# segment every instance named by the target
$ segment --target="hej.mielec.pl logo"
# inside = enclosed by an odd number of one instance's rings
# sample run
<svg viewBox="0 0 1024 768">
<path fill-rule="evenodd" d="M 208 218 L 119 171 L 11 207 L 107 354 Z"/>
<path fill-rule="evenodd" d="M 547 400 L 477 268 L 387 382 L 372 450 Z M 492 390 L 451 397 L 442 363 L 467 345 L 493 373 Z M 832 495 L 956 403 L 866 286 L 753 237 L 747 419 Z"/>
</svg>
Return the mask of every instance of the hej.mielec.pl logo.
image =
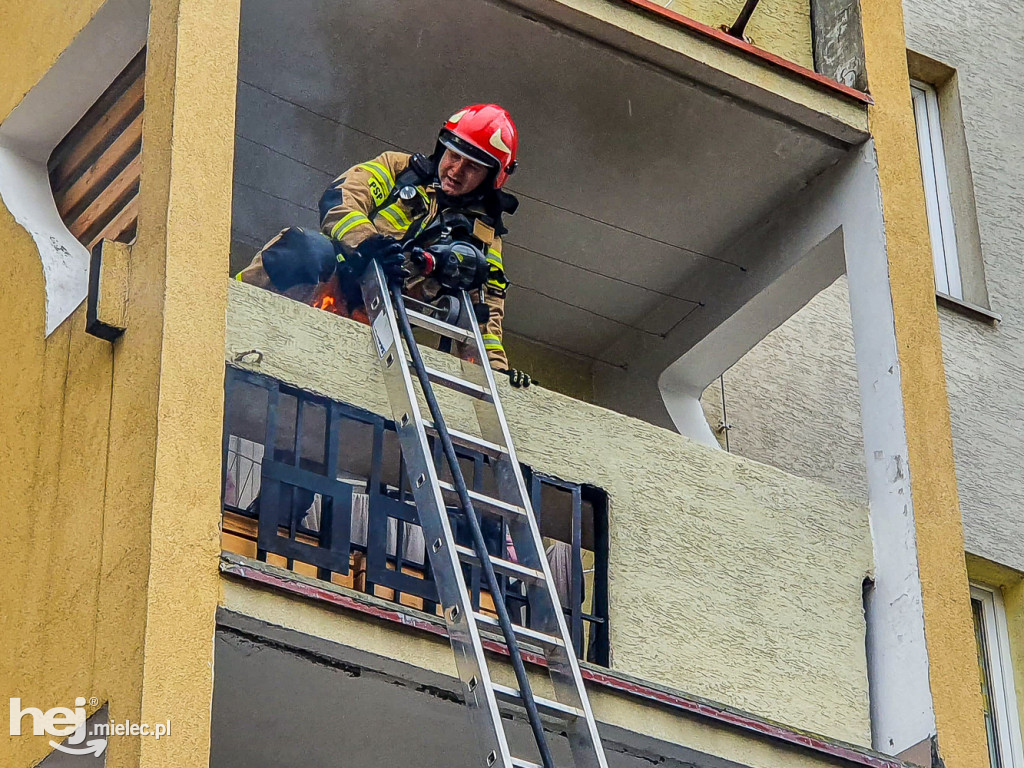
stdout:
<svg viewBox="0 0 1024 768">
<path fill-rule="evenodd" d="M 157 739 L 170 734 L 170 721 L 159 723 L 152 727 L 148 724 L 125 722 L 97 722 L 92 725 L 92 733 L 87 733 L 86 699 L 78 696 L 75 700 L 75 708 L 57 707 L 44 711 L 34 707 L 22 707 L 20 698 L 10 698 L 10 733 L 13 737 L 22 735 L 22 726 L 26 718 L 30 718 L 32 735 L 38 736 L 69 737 L 63 744 L 51 739 L 49 743 L 53 748 L 69 754 L 101 756 L 106 747 L 109 735 L 128 736 L 153 736 Z M 94 706 L 99 702 L 93 698 L 89 703 Z"/>
</svg>

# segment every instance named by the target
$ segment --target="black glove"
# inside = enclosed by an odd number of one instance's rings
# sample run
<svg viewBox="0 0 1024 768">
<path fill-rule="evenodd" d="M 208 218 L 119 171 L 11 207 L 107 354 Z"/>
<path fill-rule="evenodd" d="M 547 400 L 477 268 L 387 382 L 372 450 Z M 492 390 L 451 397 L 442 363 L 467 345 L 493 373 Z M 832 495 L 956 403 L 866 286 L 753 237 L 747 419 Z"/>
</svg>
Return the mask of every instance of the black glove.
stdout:
<svg viewBox="0 0 1024 768">
<path fill-rule="evenodd" d="M 509 377 L 510 382 L 513 387 L 520 388 L 528 388 L 533 381 L 529 374 L 521 370 L 512 368 L 507 370 L 500 370 L 497 372 L 505 374 Z"/>
<path fill-rule="evenodd" d="M 405 258 L 402 243 L 391 237 L 377 234 L 371 236 L 355 247 L 352 256 L 345 255 L 345 260 L 352 269 L 356 276 L 360 276 L 372 260 L 376 260 L 389 281 L 402 283 L 411 273 L 404 267 Z"/>
<path fill-rule="evenodd" d="M 329 279 L 337 263 L 334 250 L 329 239 L 320 233 L 295 227 L 284 230 L 269 244 L 262 251 L 262 264 L 271 282 L 278 290 L 285 291 L 296 285 L 305 284 L 315 285 L 319 282 Z"/>
<path fill-rule="evenodd" d="M 477 324 L 483 326 L 487 324 L 490 318 L 490 306 L 482 302 L 473 304 L 473 309 Z"/>
</svg>

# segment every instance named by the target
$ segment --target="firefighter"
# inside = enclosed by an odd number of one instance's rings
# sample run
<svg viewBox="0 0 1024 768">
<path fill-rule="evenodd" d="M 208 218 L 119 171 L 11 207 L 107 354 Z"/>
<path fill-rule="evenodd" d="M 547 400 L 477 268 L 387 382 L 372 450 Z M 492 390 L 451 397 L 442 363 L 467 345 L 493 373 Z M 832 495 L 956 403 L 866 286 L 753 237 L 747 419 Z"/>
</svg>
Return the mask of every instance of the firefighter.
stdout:
<svg viewBox="0 0 1024 768">
<path fill-rule="evenodd" d="M 508 375 L 513 387 L 529 387 L 532 378 L 523 371 L 510 368 L 502 343 L 505 292 L 508 286 L 503 267 L 501 236 L 506 233 L 502 214 L 514 214 L 519 202 L 501 188 L 516 167 L 517 131 L 508 112 L 496 104 L 469 105 L 451 116 L 440 130 L 434 152 L 430 157 L 389 151 L 343 172 L 320 197 L 320 233 L 294 228 L 283 230 L 237 276 L 238 280 L 274 290 L 334 312 L 366 321 L 357 279 L 371 259 L 376 259 L 388 277 L 402 281 L 404 293 L 432 302 L 448 288 L 442 276 L 453 271 L 451 250 L 442 243 L 456 239 L 474 244 L 486 256 L 486 282 L 471 294 L 491 368 Z"/>
</svg>

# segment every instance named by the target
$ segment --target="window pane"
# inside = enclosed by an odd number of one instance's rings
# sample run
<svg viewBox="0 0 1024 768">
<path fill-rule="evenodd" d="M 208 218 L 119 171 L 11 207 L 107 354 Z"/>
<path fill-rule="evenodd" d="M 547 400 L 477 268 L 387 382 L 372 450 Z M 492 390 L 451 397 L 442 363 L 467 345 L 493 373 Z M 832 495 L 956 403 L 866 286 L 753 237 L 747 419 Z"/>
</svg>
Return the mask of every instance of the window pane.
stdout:
<svg viewBox="0 0 1024 768">
<path fill-rule="evenodd" d="M 984 606 L 980 600 L 972 599 L 972 607 L 977 648 L 980 681 L 983 699 L 983 707 L 987 734 L 991 768 L 1002 768 L 1002 762 L 999 755 L 992 696 L 993 691 L 989 650 L 986 634 L 984 628 Z"/>
<path fill-rule="evenodd" d="M 911 90 L 925 197 L 927 215 L 937 291 L 961 299 L 963 294 L 956 243 L 952 210 L 941 131 L 937 96 L 932 86 L 915 82 Z"/>
</svg>

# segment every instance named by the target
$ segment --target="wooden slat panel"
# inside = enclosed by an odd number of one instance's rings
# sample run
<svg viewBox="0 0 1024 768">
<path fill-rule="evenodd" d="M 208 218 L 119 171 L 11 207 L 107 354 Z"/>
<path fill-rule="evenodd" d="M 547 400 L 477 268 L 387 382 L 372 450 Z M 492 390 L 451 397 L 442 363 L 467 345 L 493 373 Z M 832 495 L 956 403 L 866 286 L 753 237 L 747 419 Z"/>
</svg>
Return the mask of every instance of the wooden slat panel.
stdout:
<svg viewBox="0 0 1024 768">
<path fill-rule="evenodd" d="M 80 240 L 84 240 L 86 235 L 93 234 L 89 231 L 98 226 L 105 226 L 108 220 L 116 216 L 118 211 L 113 210 L 124 197 L 129 194 L 133 186 L 137 187 L 140 178 L 141 164 L 141 156 L 137 155 L 110 183 L 75 220 L 68 224 L 71 233 Z"/>
<path fill-rule="evenodd" d="M 138 193 L 125 204 L 117 215 L 98 233 L 87 242 L 87 247 L 90 252 L 99 240 L 105 238 L 109 240 L 121 240 L 122 235 L 128 232 L 137 225 L 138 205 Z"/>
<path fill-rule="evenodd" d="M 66 191 L 55 189 L 54 193 L 60 215 L 64 218 L 68 217 L 75 209 L 87 203 L 101 192 L 104 179 L 128 163 L 131 155 L 140 153 L 143 120 L 141 111 L 134 119 L 103 151 L 101 155 L 74 182 Z"/>
<path fill-rule="evenodd" d="M 222 533 L 222 551 L 240 555 L 251 558 L 257 558 L 257 547 L 255 541 L 234 534 L 225 529 Z"/>
<path fill-rule="evenodd" d="M 109 139 L 110 134 L 143 110 L 144 72 L 145 55 L 143 50 L 64 139 L 51 156 L 49 163 L 52 187 L 57 188 L 64 187 L 83 171 L 91 157 L 95 155 Z"/>
<path fill-rule="evenodd" d="M 224 511 L 222 526 L 222 550 L 252 558 L 257 556 L 256 538 L 258 533 L 258 521 L 229 511 Z M 365 559 L 361 552 L 353 552 L 350 557 L 350 573 L 346 575 L 331 573 L 331 581 L 335 584 L 365 592 Z M 307 564 L 296 562 L 294 571 L 319 578 L 319 571 L 315 567 Z M 286 558 L 270 555 L 267 561 L 287 568 Z M 314 539 L 303 536 L 301 540 L 308 540 L 307 543 L 315 543 Z"/>
<path fill-rule="evenodd" d="M 244 516 L 224 510 L 223 515 L 222 530 L 248 538 L 255 540 L 258 534 L 258 521 L 252 518 Z"/>
</svg>

